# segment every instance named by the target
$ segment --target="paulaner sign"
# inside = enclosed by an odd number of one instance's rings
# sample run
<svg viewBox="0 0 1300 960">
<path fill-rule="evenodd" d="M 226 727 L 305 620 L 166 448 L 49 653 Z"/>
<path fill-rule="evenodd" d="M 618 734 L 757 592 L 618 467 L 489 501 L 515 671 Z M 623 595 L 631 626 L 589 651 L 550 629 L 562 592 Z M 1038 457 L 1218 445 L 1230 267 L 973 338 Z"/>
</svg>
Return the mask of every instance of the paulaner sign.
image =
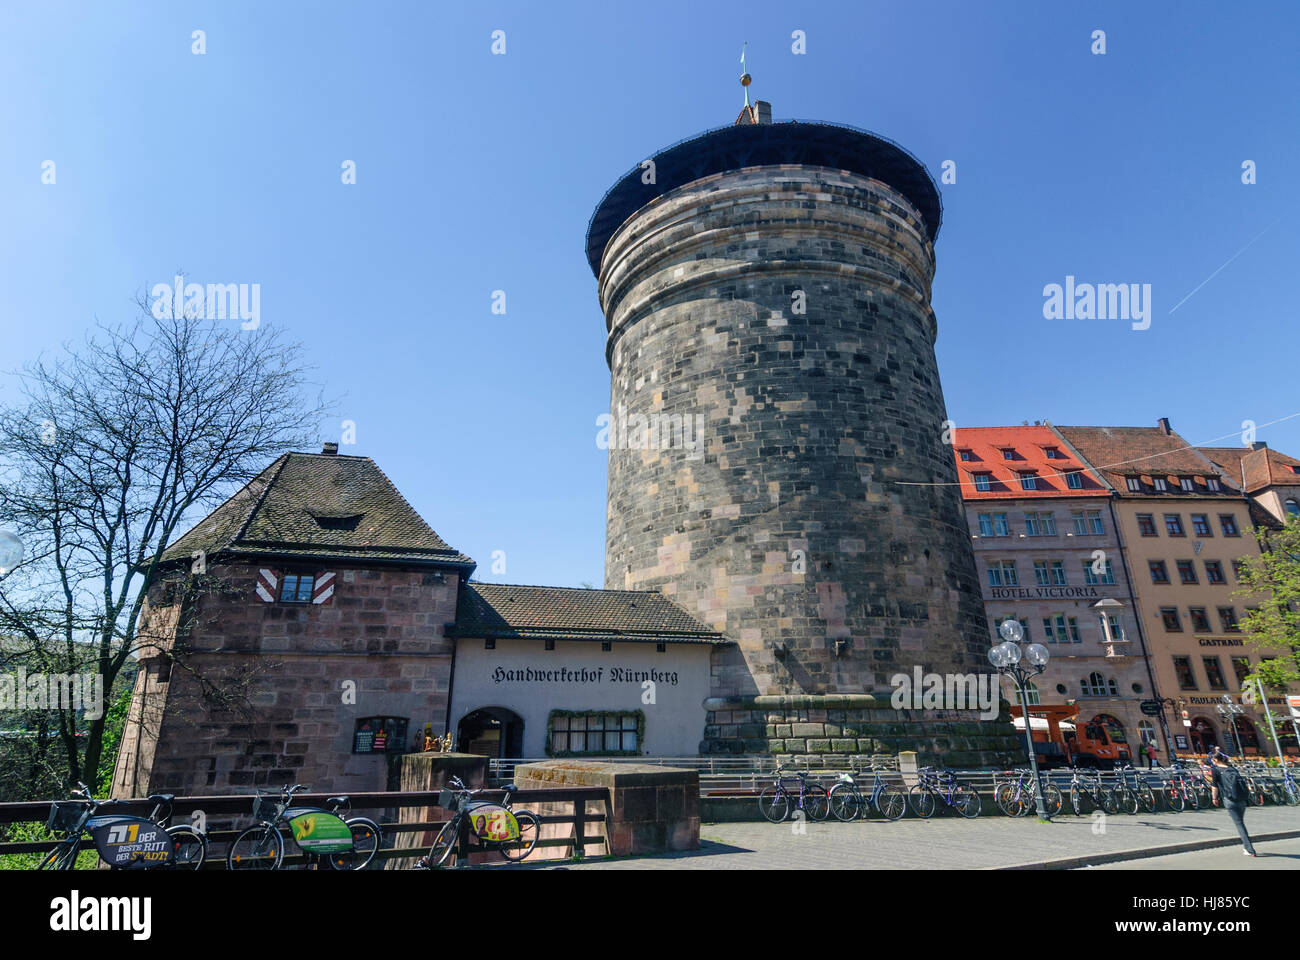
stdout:
<svg viewBox="0 0 1300 960">
<path fill-rule="evenodd" d="M 1099 598 L 1101 595 L 1096 587 L 1074 586 L 1022 588 L 991 588 L 992 599 L 1084 599 Z"/>
<path fill-rule="evenodd" d="M 678 684 L 678 672 L 654 669 L 638 670 L 616 667 L 569 668 L 565 667 L 508 669 L 498 666 L 491 675 L 495 683 L 534 684 L 593 684 L 642 683 L 646 681 L 673 686 Z"/>
</svg>

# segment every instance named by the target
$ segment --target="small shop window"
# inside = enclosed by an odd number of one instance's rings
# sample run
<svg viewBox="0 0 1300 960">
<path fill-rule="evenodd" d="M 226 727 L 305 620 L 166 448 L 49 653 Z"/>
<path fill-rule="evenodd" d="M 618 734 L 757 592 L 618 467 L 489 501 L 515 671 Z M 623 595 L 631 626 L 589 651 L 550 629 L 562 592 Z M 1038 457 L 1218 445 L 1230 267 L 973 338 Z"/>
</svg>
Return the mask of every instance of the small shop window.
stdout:
<svg viewBox="0 0 1300 960">
<path fill-rule="evenodd" d="M 357 719 L 354 735 L 353 753 L 397 753 L 406 752 L 406 742 L 408 718 L 375 716 Z"/>
<path fill-rule="evenodd" d="M 548 719 L 548 736 L 547 753 L 552 756 L 592 755 L 596 756 L 639 755 L 644 732 L 644 714 L 639 711 L 623 713 L 552 711 Z"/>
</svg>

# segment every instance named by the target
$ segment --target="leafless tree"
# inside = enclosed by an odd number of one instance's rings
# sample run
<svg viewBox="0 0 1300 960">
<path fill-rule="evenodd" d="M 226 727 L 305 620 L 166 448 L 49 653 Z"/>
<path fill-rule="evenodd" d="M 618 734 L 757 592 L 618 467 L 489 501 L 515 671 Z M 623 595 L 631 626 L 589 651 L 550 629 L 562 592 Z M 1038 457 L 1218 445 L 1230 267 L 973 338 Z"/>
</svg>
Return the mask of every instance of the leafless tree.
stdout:
<svg viewBox="0 0 1300 960">
<path fill-rule="evenodd" d="M 21 401 L 0 409 L 0 526 L 17 533 L 25 545 L 23 562 L 0 582 L 0 631 L 7 659 L 47 673 L 100 675 L 106 700 L 120 675 L 128 678 L 136 655 L 157 641 L 141 632 L 142 587 L 165 570 L 159 563 L 168 544 L 287 449 L 303 449 L 314 440 L 327 407 L 318 391 L 313 398 L 299 344 L 285 342 L 269 325 L 246 331 L 237 322 L 155 317 L 141 301 L 142 317 L 127 326 L 96 326 L 81 344 L 66 345 L 56 358 L 36 360 L 20 371 Z M 68 780 L 95 778 L 103 759 L 106 716 L 90 719 L 70 707 L 58 707 L 50 732 L 66 753 Z"/>
</svg>

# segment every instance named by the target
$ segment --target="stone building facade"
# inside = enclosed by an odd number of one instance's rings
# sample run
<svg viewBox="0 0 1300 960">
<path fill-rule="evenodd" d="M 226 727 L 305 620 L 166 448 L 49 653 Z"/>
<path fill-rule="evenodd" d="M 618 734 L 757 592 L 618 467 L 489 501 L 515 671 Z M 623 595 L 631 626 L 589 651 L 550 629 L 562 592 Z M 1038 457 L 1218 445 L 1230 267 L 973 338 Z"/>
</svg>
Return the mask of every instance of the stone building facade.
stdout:
<svg viewBox="0 0 1300 960">
<path fill-rule="evenodd" d="M 610 418 L 627 426 L 623 443 L 610 443 L 605 586 L 660 590 L 737 645 L 714 654 L 711 730 L 722 730 L 724 717 L 745 716 L 758 736 L 706 737 L 705 750 L 772 750 L 766 731 L 801 721 L 799 713 L 847 709 L 817 702 L 816 697 L 874 696 L 851 717 L 869 740 L 895 676 L 919 666 L 927 673 L 987 672 L 985 614 L 945 430 L 947 417 L 933 348 L 938 326 L 929 302 L 940 207 L 936 188 L 921 164 L 900 148 L 871 134 L 827 124 L 751 122 L 771 115 L 761 104 L 748 120 L 677 145 L 653 157 L 654 183 L 634 169 L 607 194 L 592 219 L 587 246 L 607 324 L 606 356 L 611 372 Z M 894 713 L 893 724 L 907 723 L 923 753 L 942 753 L 953 731 Z M 664 422 L 696 425 L 691 445 L 663 433 Z M 1017 749 L 1008 742 L 973 745 L 991 758 Z M 988 723 L 986 734 L 1009 734 L 1009 726 Z M 785 710 L 761 700 L 793 697 Z"/>
<path fill-rule="evenodd" d="M 997 628 L 1005 618 L 1020 621 L 1026 643 L 1042 643 L 1052 656 L 1045 671 L 1030 684 L 1029 704 L 1076 707 L 1079 721 L 1105 724 L 1112 740 L 1128 744 L 1131 759 L 1143 742 L 1165 743 L 1157 722 L 1141 714 L 1140 702 L 1156 695 L 1115 518 L 1109 489 L 1089 467 L 1072 454 L 1048 425 L 962 428 L 953 433 L 953 449 L 988 613 L 989 645 L 999 642 Z M 1004 685 L 1009 699 L 1018 704 L 1019 698 L 1009 681 Z M 1111 601 L 1115 606 L 1096 608 L 1100 601 Z"/>
</svg>

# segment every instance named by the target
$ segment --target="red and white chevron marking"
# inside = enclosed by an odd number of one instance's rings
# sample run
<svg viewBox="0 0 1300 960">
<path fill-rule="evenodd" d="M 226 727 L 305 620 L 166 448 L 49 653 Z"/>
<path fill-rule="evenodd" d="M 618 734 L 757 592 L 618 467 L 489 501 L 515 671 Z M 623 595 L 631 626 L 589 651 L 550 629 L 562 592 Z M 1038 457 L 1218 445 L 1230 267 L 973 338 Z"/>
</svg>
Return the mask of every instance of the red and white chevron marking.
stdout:
<svg viewBox="0 0 1300 960">
<path fill-rule="evenodd" d="M 331 604 L 334 592 L 335 573 L 328 572 L 319 575 L 315 581 L 312 600 L 312 604 Z"/>
<path fill-rule="evenodd" d="M 276 600 L 279 581 L 279 572 L 271 569 L 263 568 L 258 571 L 256 591 L 258 597 L 264 602 L 270 603 Z"/>
</svg>

